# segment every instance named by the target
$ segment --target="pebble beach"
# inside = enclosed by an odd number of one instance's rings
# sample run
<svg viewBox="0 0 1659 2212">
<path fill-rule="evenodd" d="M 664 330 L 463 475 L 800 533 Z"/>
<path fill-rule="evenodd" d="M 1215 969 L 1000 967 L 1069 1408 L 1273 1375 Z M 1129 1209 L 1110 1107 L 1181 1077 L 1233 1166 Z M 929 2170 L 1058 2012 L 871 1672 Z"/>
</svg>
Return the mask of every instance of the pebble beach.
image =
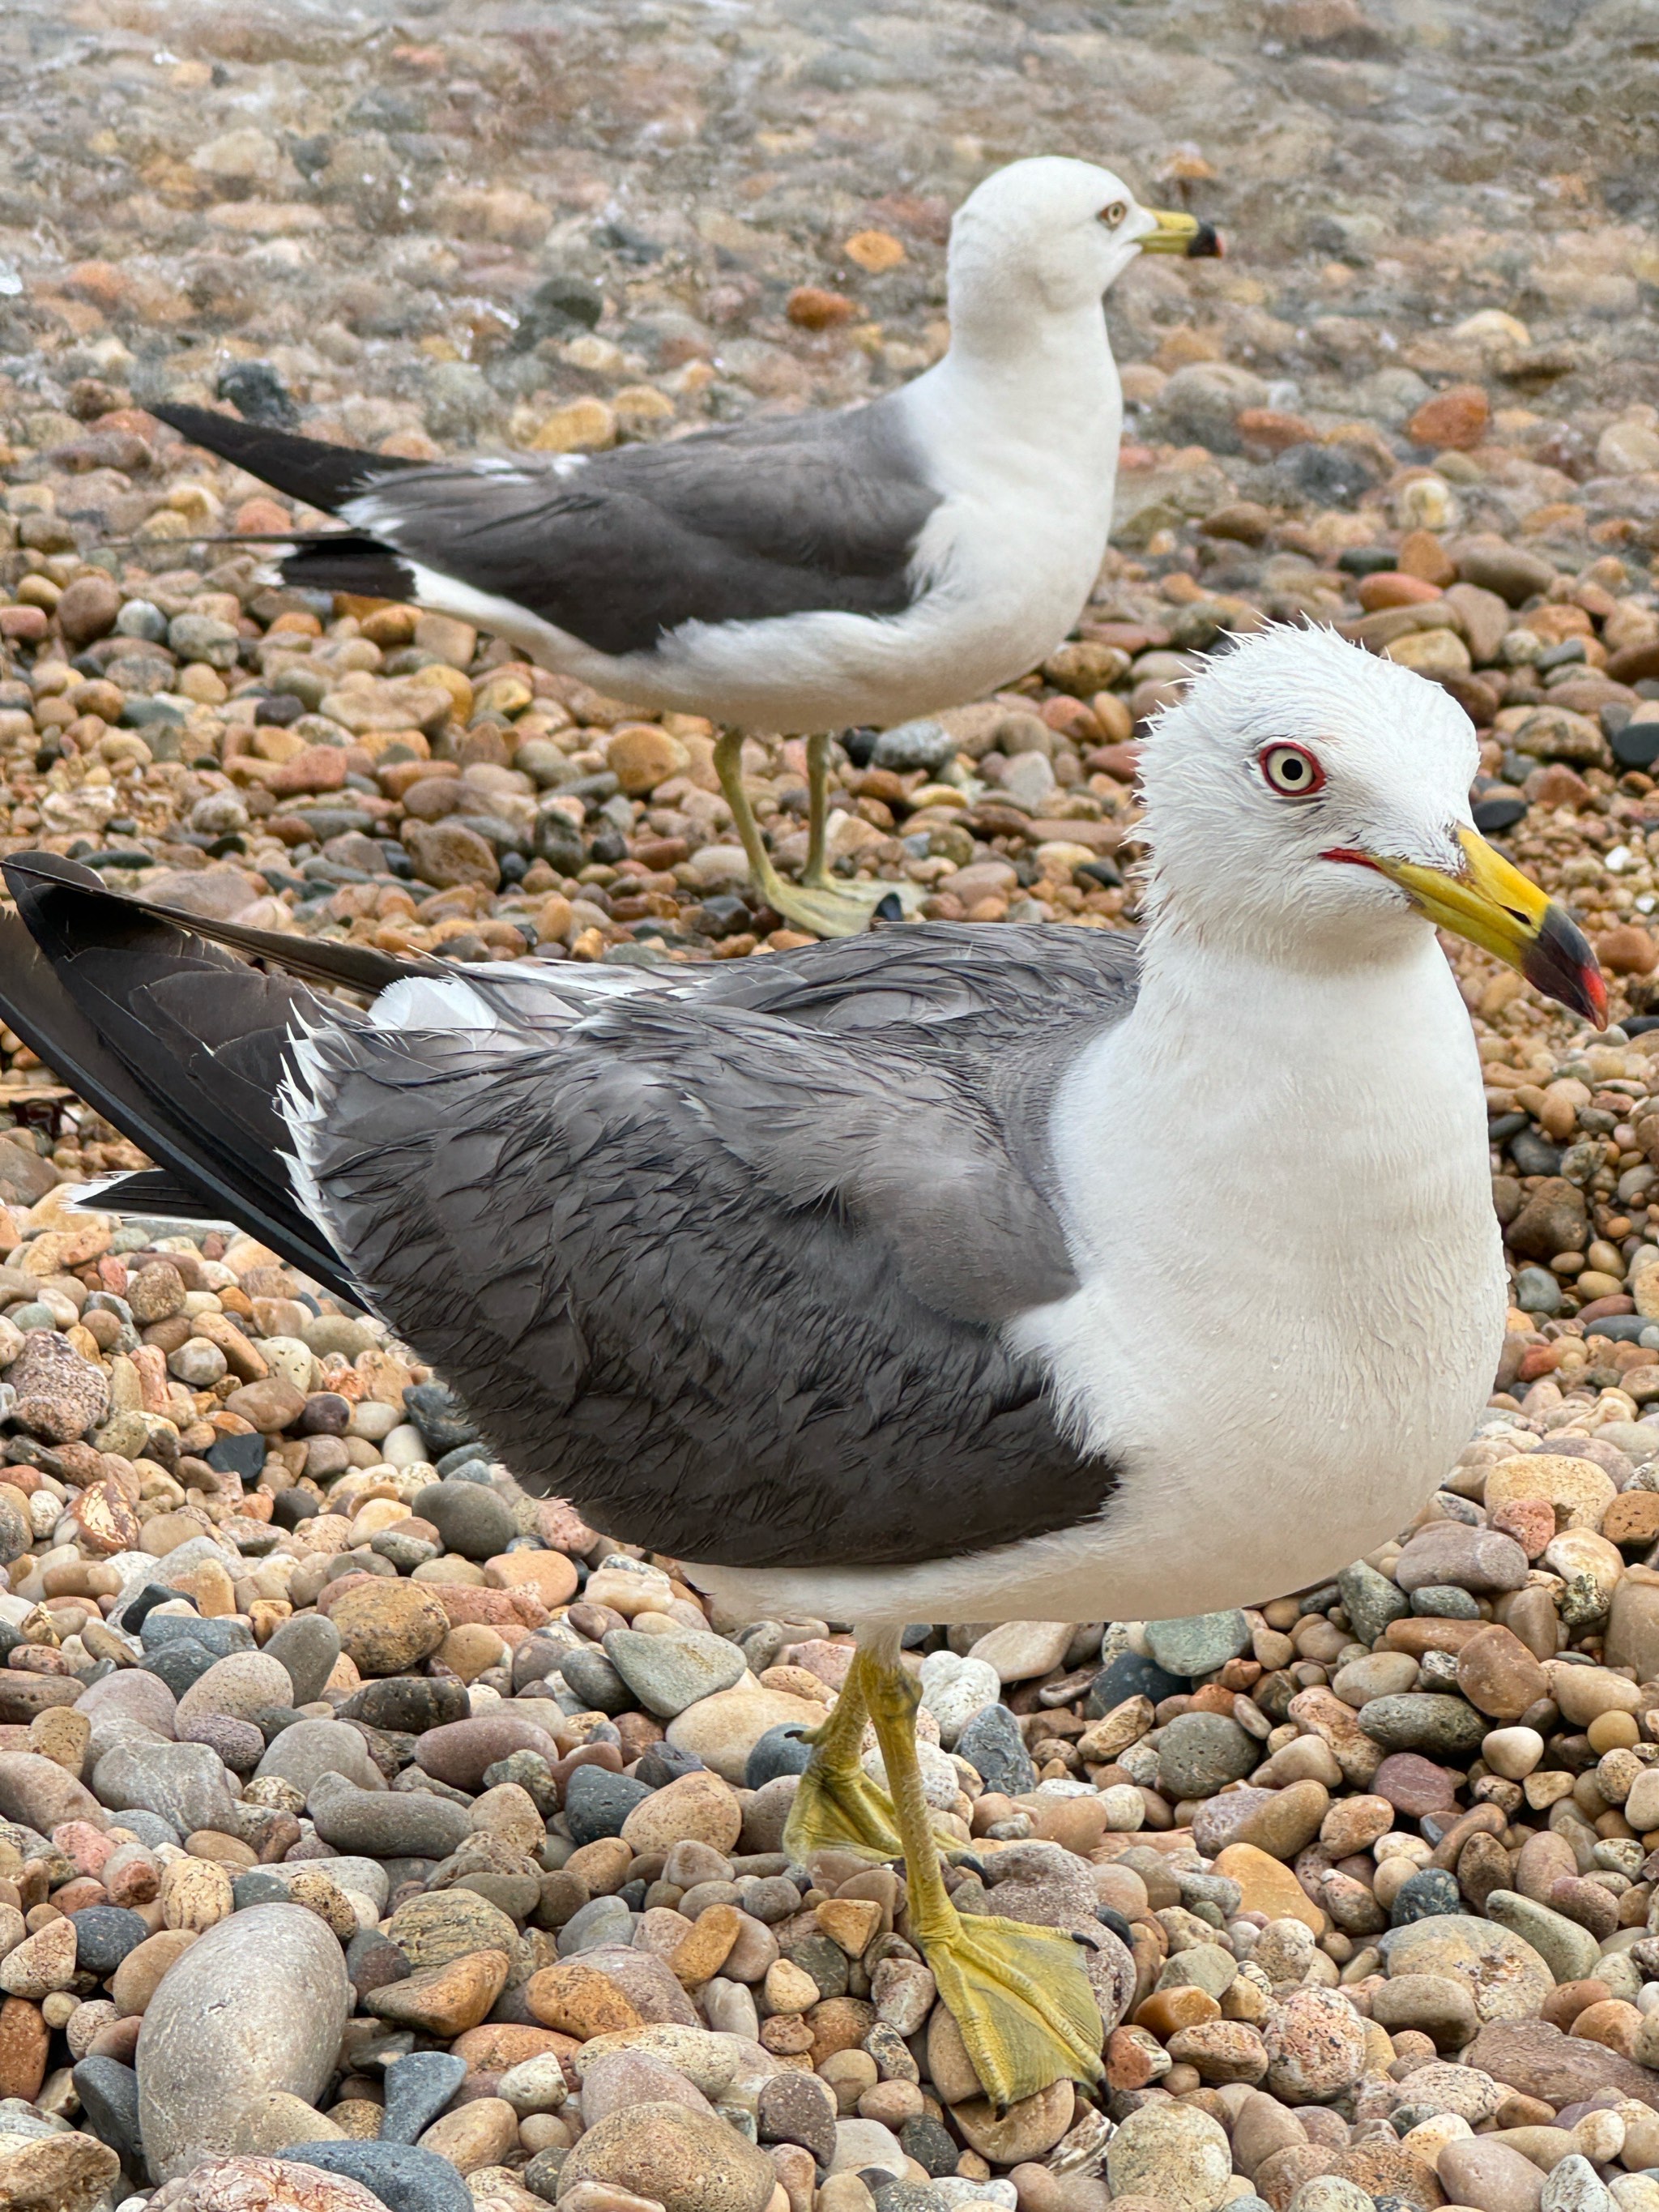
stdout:
<svg viewBox="0 0 1659 2212">
<path fill-rule="evenodd" d="M 144 1160 L 9 1030 L 0 1043 L 0 2208 L 38 2212 L 1659 2212 L 1659 225 L 1636 7 L 1486 11 L 1384 0 L 870 11 L 785 5 L 219 7 L 23 0 L 0 43 L 0 854 L 43 846 L 184 913 L 469 963 L 543 959 L 648 968 L 765 957 L 805 942 L 752 892 L 699 718 L 641 715 L 451 617 L 274 584 L 252 538 L 317 520 L 178 438 L 148 408 L 179 399 L 397 455 L 582 451 L 878 393 L 939 357 L 949 213 L 988 169 L 1027 152 L 1081 153 L 1224 230 L 1225 260 L 1139 265 L 1108 302 L 1127 404 L 1112 550 L 1074 636 L 1009 690 L 895 729 L 848 731 L 834 756 L 830 848 L 842 876 L 908 888 L 930 921 L 1137 929 L 1137 738 L 1210 651 L 1270 621 L 1327 623 L 1449 690 L 1480 734 L 1476 825 L 1583 922 L 1607 975 L 1610 1027 L 1592 1035 L 1470 945 L 1448 944 L 1482 1060 L 1511 1308 L 1486 1414 L 1412 1526 L 1323 1587 L 1169 1620 L 913 1626 L 924 1771 L 960 1908 L 1088 1932 L 1108 2007 L 1104 2082 L 991 2108 L 910 1934 L 902 1871 L 782 1848 L 796 1778 L 853 1656 L 848 1623 L 726 1618 L 688 1572 L 523 1491 L 439 1374 L 235 1227 L 68 1210 L 85 1182 Z M 781 872 L 805 860 L 805 747 L 781 733 L 745 744 L 746 787 Z"/>
</svg>

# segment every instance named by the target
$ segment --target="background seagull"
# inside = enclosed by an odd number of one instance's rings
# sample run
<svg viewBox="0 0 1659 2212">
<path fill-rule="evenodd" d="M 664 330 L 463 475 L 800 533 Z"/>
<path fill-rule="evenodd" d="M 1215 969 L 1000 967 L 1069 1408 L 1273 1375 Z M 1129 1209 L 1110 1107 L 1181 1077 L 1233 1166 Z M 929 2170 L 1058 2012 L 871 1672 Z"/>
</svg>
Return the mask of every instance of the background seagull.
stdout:
<svg viewBox="0 0 1659 2212">
<path fill-rule="evenodd" d="M 1506 1278 L 1491 1198 L 1482 1079 L 1468 1013 L 1431 925 L 1462 931 L 1599 1024 L 1606 998 L 1586 940 L 1471 828 L 1472 726 L 1443 690 L 1323 633 L 1279 629 L 1218 659 L 1154 730 L 1144 762 L 1153 868 L 1146 937 L 1060 928 L 915 927 L 629 988 L 558 965 L 410 971 L 371 951 L 171 918 L 105 890 L 91 871 L 46 854 L 3 864 L 21 912 L 0 923 L 0 1014 L 164 1169 L 123 1185 L 133 1205 L 230 1212 L 302 1265 L 360 1293 L 455 1385 L 521 1481 L 572 1497 L 597 1527 L 675 1555 L 741 1617 L 813 1615 L 860 1624 L 859 1658 L 801 1784 L 787 1843 L 798 1859 L 831 1843 L 905 1856 L 911 1924 L 988 2092 L 1000 2104 L 1098 2068 L 1102 2031 L 1125 2002 L 1102 1929 L 1087 1967 L 1065 1936 L 957 1909 L 945 1893 L 922 1791 L 899 1632 L 908 1620 L 1154 1618 L 1261 1599 L 1325 1577 L 1407 1522 L 1466 1441 L 1488 1392 L 1504 1327 Z M 374 994 L 367 1012 L 216 951 L 214 935 Z M 877 1726 L 891 1800 L 860 1768 L 866 1712 Z"/>
<path fill-rule="evenodd" d="M 891 885 L 836 885 L 825 865 L 828 731 L 854 722 L 885 726 L 986 694 L 1027 672 L 1064 640 L 1087 600 L 1107 548 L 1121 422 L 1121 393 L 1102 308 L 1103 293 L 1140 252 L 1217 254 L 1217 234 L 1188 214 L 1147 210 L 1112 172 L 1077 160 L 1042 156 L 1007 166 L 978 185 L 955 217 L 948 254 L 951 349 L 936 365 L 896 392 L 844 410 L 759 421 L 592 456 L 424 464 L 342 449 L 191 406 L 153 410 L 194 442 L 350 526 L 348 532 L 296 539 L 282 572 L 294 584 L 418 602 L 493 629 L 538 661 L 648 710 L 699 713 L 726 726 L 714 762 L 757 888 L 775 909 L 822 936 L 860 931 Z M 809 734 L 810 850 L 800 887 L 786 884 L 774 867 L 741 785 L 741 732 L 748 728 Z"/>
</svg>

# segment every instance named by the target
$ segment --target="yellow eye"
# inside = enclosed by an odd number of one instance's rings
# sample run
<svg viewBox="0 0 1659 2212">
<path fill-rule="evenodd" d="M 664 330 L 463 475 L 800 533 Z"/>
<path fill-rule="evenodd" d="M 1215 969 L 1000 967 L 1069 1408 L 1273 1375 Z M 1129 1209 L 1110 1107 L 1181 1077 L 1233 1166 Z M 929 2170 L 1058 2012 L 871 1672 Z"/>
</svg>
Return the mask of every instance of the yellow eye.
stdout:
<svg viewBox="0 0 1659 2212">
<path fill-rule="evenodd" d="M 1100 211 L 1098 219 L 1109 228 L 1115 228 L 1122 222 L 1127 213 L 1127 204 L 1121 200 L 1111 204 Z"/>
</svg>

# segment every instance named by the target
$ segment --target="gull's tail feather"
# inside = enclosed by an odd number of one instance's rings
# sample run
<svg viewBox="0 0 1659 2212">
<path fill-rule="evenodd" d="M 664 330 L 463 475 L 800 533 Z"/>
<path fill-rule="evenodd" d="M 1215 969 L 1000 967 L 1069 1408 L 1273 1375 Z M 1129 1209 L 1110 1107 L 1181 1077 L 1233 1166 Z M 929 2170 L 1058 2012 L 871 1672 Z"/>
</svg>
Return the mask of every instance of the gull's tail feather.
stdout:
<svg viewBox="0 0 1659 2212">
<path fill-rule="evenodd" d="M 236 1221 L 307 1273 L 356 1304 L 362 1295 L 297 1188 L 289 1153 L 294 1142 L 277 1102 L 290 1036 L 297 1028 L 356 1025 L 356 1010 L 217 950 L 192 923 L 109 891 L 92 871 L 47 852 L 12 855 L 3 866 L 18 913 L 0 917 L 0 1017 L 51 1066 L 159 1165 L 124 1180 L 112 1195 L 144 1212 Z M 296 939 L 292 949 L 314 974 L 325 969 L 315 944 Z M 273 933 L 268 943 L 244 949 L 281 958 L 291 942 Z M 376 988 L 362 974 L 329 978 Z"/>
<path fill-rule="evenodd" d="M 186 438 L 295 499 L 331 514 L 394 476 L 423 465 L 412 459 L 336 446 L 195 406 L 163 403 L 150 411 Z M 324 533 L 299 532 L 276 542 L 290 548 L 275 563 L 285 582 L 295 587 L 407 601 L 417 596 L 415 573 L 396 550 L 362 530 Z"/>
<path fill-rule="evenodd" d="M 252 422 L 202 407 L 169 403 L 157 404 L 149 410 L 193 443 L 228 461 L 289 496 L 331 514 L 381 480 L 422 465 L 412 459 L 338 446 Z"/>
</svg>

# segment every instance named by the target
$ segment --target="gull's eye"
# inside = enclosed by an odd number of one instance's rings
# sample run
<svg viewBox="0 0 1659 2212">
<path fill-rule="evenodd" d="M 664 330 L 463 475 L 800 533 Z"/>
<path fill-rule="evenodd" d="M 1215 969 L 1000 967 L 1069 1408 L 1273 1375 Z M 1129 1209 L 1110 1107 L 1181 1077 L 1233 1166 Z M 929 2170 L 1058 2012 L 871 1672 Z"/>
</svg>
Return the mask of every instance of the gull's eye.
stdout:
<svg viewBox="0 0 1659 2212">
<path fill-rule="evenodd" d="M 1265 748 L 1258 757 L 1262 774 L 1270 788 L 1279 795 L 1297 798 L 1310 796 L 1323 787 L 1325 774 L 1316 757 L 1306 749 L 1296 744 L 1276 744 Z"/>
<path fill-rule="evenodd" d="M 1109 228 L 1115 228 L 1121 225 L 1127 213 L 1127 202 L 1115 201 L 1101 210 L 1097 219 Z"/>
</svg>

